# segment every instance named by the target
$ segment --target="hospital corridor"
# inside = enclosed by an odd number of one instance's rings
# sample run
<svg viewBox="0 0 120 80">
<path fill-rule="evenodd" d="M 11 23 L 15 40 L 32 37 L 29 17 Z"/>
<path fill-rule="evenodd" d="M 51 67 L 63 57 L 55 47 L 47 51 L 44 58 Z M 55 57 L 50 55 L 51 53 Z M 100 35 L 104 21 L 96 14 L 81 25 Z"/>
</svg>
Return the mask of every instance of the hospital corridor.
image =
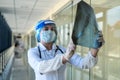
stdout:
<svg viewBox="0 0 120 80">
<path fill-rule="evenodd" d="M 120 80 L 120 0 L 0 0 L 0 80 Z M 66 58 L 65 49 L 67 50 L 71 39 L 73 40 L 73 44 L 75 44 L 75 55 L 80 55 L 79 59 L 83 62 L 77 62 L 78 57 L 73 57 L 73 55 L 69 58 Z M 42 52 L 42 50 L 45 51 L 45 47 L 41 40 L 48 42 L 47 37 L 42 36 L 51 33 L 50 37 L 51 39 L 51 43 L 55 43 L 52 45 L 53 53 L 49 48 L 47 52 Z M 97 31 L 102 32 L 102 36 L 98 36 L 104 38 L 104 43 L 98 45 L 95 41 L 91 42 L 89 41 L 93 40 L 95 35 Z M 99 50 L 97 55 L 93 56 L 92 51 L 90 52 L 91 48 L 94 48 L 94 50 Z M 52 61 L 55 56 L 55 63 L 51 68 L 50 64 L 52 65 Z M 91 47 L 95 42 L 99 47 Z M 89 64 L 89 66 L 83 66 L 78 64 L 85 64 L 85 65 Z M 57 52 L 62 54 L 58 54 L 63 57 L 62 58 L 58 56 Z M 35 60 L 41 61 L 43 63 L 35 62 Z M 49 66 L 43 66 L 45 67 L 40 68 L 43 64 Z M 85 60 L 81 60 L 86 56 L 87 56 Z M 76 37 L 77 40 L 72 39 Z M 64 67 L 64 60 L 66 60 Z M 33 51 L 36 49 L 38 52 Z M 85 37 L 82 35 L 88 35 Z M 73 65 L 79 65 L 78 67 Z M 51 62 L 46 62 L 50 60 Z M 44 70 L 47 67 L 48 69 Z M 49 52 L 50 54 L 46 54 Z M 74 47 L 74 45 L 71 46 Z M 65 74 L 62 73 L 65 72 Z M 40 45 L 40 50 L 39 48 Z"/>
</svg>

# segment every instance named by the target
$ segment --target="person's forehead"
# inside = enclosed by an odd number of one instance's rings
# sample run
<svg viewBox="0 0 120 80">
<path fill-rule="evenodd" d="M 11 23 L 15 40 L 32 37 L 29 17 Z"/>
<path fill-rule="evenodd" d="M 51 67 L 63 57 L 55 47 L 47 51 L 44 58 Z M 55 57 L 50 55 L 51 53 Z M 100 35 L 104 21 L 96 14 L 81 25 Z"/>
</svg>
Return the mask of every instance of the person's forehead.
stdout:
<svg viewBox="0 0 120 80">
<path fill-rule="evenodd" d="M 55 28 L 55 25 L 47 25 L 43 28 Z"/>
</svg>

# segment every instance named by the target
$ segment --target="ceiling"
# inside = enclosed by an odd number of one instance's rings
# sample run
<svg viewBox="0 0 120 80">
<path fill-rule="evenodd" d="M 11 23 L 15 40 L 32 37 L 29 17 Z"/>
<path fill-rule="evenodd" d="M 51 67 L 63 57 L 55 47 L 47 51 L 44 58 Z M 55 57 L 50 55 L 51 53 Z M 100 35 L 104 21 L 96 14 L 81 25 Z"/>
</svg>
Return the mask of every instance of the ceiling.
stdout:
<svg viewBox="0 0 120 80">
<path fill-rule="evenodd" d="M 13 32 L 13 33 L 17 34 L 15 33 L 19 34 L 18 33 L 24 34 L 30 30 L 30 28 L 32 28 L 35 24 L 37 22 L 42 19 L 49 18 L 47 17 L 58 9 L 56 8 L 59 8 L 69 1 L 69 0 L 64 1 L 66 0 L 0 0 L 0 11 L 6 20 Z M 64 4 L 62 3 L 63 1 L 64 3 Z"/>
<path fill-rule="evenodd" d="M 13 33 L 17 34 L 19 33 L 24 34 L 28 32 L 32 27 L 33 30 L 33 27 L 36 23 L 37 22 L 42 19 L 46 19 L 46 18 L 50 17 L 50 15 L 57 11 L 59 9 L 64 5 L 70 1 L 73 1 L 71 0 L 0 0 L 0 11 L 6 20 L 13 32 Z M 120 5 L 120 0 L 113 0 L 115 1 L 111 0 L 91 0 L 92 5 L 93 5 L 100 8 L 100 7 L 109 8 L 113 7 L 117 5 Z M 84 0 L 89 3 L 90 3 L 90 0 Z M 76 1 L 76 2 L 81 0 L 73 0 Z"/>
</svg>

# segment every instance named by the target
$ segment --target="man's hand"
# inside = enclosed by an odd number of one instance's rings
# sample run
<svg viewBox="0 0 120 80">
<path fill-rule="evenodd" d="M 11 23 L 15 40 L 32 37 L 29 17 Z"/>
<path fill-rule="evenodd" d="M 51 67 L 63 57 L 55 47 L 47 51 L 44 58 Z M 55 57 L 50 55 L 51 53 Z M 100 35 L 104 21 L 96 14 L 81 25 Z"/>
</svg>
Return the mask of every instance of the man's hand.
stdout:
<svg viewBox="0 0 120 80">
<path fill-rule="evenodd" d="M 94 44 L 97 46 L 95 48 L 91 48 L 91 54 L 95 57 L 96 57 L 99 50 L 99 48 L 101 48 L 104 44 L 105 42 L 103 37 L 102 32 L 99 32 L 96 40 Z"/>
<path fill-rule="evenodd" d="M 96 36 L 96 38 L 93 44 L 94 44 L 94 48 L 97 48 L 95 49 L 102 47 L 102 46 L 105 42 L 101 31 L 100 30 Z"/>
</svg>

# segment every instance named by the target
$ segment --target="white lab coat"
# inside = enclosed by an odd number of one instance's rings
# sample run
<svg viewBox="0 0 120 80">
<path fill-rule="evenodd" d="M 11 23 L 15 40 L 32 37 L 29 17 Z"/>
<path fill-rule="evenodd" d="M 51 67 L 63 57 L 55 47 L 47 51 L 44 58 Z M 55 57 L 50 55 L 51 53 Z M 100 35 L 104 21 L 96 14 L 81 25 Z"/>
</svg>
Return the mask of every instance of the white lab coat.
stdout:
<svg viewBox="0 0 120 80">
<path fill-rule="evenodd" d="M 38 46 L 40 47 L 41 55 L 41 59 L 39 55 L 40 55 L 37 47 L 29 49 L 28 52 L 28 62 L 33 69 L 35 73 L 35 77 L 36 79 L 34 80 L 65 80 L 65 72 L 66 64 L 63 64 L 62 61 L 62 57 L 65 55 L 59 50 L 58 49 L 56 53 L 55 54 L 56 46 L 57 45 L 53 44 L 52 48 L 53 49 L 48 51 L 40 42 Z M 89 51 L 87 56 L 83 58 L 77 54 L 74 54 L 71 58 L 69 62 L 71 64 L 79 68 L 84 69 L 90 68 L 94 66 L 97 62 L 97 58 L 93 57 Z M 65 49 L 63 47 L 59 46 L 60 49 L 64 52 L 65 52 Z"/>
</svg>

